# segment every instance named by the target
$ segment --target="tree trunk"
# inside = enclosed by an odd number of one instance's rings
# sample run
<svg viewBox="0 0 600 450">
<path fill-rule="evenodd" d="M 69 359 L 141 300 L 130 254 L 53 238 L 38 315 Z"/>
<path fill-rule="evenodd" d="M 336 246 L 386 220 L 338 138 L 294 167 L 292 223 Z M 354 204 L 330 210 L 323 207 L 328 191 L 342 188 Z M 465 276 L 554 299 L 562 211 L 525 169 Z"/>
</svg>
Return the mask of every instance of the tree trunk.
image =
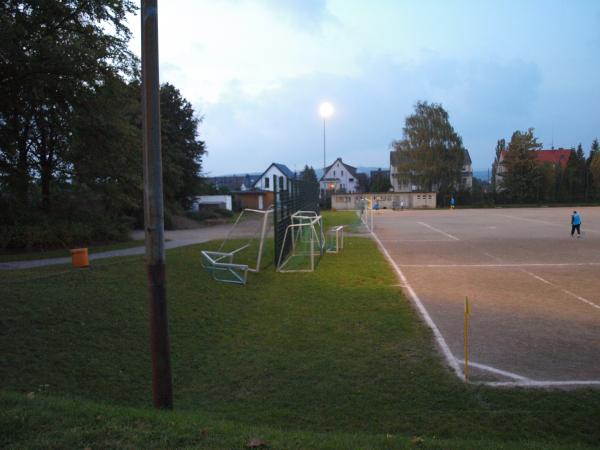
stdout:
<svg viewBox="0 0 600 450">
<path fill-rule="evenodd" d="M 25 119 L 25 125 L 19 131 L 21 115 L 16 110 L 13 117 L 13 124 L 15 132 L 18 136 L 17 143 L 17 151 L 18 153 L 17 162 L 15 170 L 15 180 L 14 184 L 16 192 L 17 200 L 23 207 L 28 206 L 29 198 L 28 194 L 29 188 L 29 150 L 28 146 L 30 125 L 29 121 Z"/>
</svg>

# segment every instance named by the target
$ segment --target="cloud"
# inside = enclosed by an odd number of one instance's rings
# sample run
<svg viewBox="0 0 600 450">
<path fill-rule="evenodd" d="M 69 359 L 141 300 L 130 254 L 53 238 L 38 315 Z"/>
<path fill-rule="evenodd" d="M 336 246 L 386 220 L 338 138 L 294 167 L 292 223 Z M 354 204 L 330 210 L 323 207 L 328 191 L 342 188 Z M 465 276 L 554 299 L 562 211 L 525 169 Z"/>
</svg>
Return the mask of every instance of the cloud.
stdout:
<svg viewBox="0 0 600 450">
<path fill-rule="evenodd" d="M 237 3 L 253 3 L 271 12 L 275 15 L 287 21 L 300 30 L 315 31 L 320 29 L 322 23 L 328 21 L 335 21 L 334 17 L 327 7 L 327 0 L 232 0 L 228 0 Z"/>
<path fill-rule="evenodd" d="M 529 126 L 528 118 L 538 99 L 541 77 L 535 64 L 514 61 L 504 64 L 492 62 L 464 62 L 433 58 L 414 64 L 397 64 L 384 59 L 363 59 L 361 75 L 345 76 L 316 73 L 284 80 L 278 87 L 269 90 L 254 98 L 247 97 L 240 82 L 230 84 L 226 94 L 218 104 L 207 106 L 204 127 L 209 153 L 206 166 L 212 173 L 245 172 L 259 171 L 274 160 L 299 169 L 308 163 L 319 168 L 323 163 L 322 122 L 318 115 L 318 104 L 327 99 L 335 105 L 336 111 L 327 124 L 327 162 L 340 155 L 351 164 L 386 167 L 389 163 L 388 150 L 392 140 L 401 138 L 405 117 L 412 113 L 414 104 L 421 99 L 442 104 L 450 114 L 451 122 L 470 150 L 476 167 L 486 167 L 493 154 L 495 140 L 505 135 L 506 131 Z"/>
</svg>

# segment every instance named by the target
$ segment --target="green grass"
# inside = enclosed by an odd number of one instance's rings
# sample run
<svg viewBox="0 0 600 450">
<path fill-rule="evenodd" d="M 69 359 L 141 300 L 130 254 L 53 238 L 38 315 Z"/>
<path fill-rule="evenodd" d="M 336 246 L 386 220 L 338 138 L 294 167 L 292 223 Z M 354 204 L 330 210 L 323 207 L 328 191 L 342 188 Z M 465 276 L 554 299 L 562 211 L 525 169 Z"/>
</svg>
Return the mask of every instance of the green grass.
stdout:
<svg viewBox="0 0 600 450">
<path fill-rule="evenodd" d="M 67 257 L 70 257 L 70 249 L 57 249 L 58 250 L 24 252 L 16 253 L 4 253 L 0 254 L 0 262 L 27 261 L 32 260 Z M 144 245 L 144 240 L 131 240 L 117 243 L 94 245 L 88 246 L 89 253 L 96 253 L 142 246 Z"/>
<path fill-rule="evenodd" d="M 348 231 L 356 231 L 355 229 L 360 226 L 361 222 L 359 217 L 356 211 L 331 211 L 325 210 L 320 212 L 324 221 L 324 225 L 326 229 L 333 226 L 344 225 L 348 226 Z"/>
<path fill-rule="evenodd" d="M 151 411 L 151 396 L 146 287 L 143 258 L 131 257 L 99 261 L 90 270 L 66 270 L 64 266 L 22 271 L 0 272 L 0 446 L 24 448 L 64 447 L 121 448 L 243 448 L 249 438 L 257 436 L 274 448 L 465 448 L 592 448 L 600 446 L 600 391 L 588 389 L 572 391 L 506 390 L 464 385 L 443 366 L 430 334 L 397 287 L 393 273 L 370 240 L 350 237 L 342 254 L 324 256 L 316 272 L 308 274 L 278 274 L 270 270 L 251 275 L 247 287 L 216 284 L 199 266 L 199 245 L 168 251 L 168 294 L 176 412 Z M 34 392 L 33 400 L 25 395 Z"/>
</svg>

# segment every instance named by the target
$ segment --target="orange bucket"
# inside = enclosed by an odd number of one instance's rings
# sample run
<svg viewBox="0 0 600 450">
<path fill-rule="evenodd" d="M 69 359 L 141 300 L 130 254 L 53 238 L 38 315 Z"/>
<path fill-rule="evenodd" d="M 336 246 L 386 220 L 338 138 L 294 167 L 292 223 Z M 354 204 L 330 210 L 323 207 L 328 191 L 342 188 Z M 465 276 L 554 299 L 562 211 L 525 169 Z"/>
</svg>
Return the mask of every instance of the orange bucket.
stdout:
<svg viewBox="0 0 600 450">
<path fill-rule="evenodd" d="M 70 250 L 72 259 L 72 264 L 74 268 L 82 268 L 89 267 L 88 248 L 79 248 Z"/>
</svg>

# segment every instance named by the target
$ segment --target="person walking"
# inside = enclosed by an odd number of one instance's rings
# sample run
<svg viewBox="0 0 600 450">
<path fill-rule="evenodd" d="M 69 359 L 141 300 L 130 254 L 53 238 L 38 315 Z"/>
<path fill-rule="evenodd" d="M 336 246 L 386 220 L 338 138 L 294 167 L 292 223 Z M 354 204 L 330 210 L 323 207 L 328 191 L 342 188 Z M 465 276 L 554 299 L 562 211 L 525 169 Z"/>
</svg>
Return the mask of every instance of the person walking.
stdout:
<svg viewBox="0 0 600 450">
<path fill-rule="evenodd" d="M 450 207 L 452 210 L 455 209 L 455 200 L 454 196 L 451 196 L 450 203 Z"/>
<path fill-rule="evenodd" d="M 577 232 L 577 237 L 580 238 L 581 237 L 581 233 L 580 229 L 582 221 L 580 215 L 576 212 L 578 211 L 573 211 L 573 213 L 571 217 L 571 226 L 572 224 L 571 235 L 573 237 L 576 230 Z"/>
</svg>

